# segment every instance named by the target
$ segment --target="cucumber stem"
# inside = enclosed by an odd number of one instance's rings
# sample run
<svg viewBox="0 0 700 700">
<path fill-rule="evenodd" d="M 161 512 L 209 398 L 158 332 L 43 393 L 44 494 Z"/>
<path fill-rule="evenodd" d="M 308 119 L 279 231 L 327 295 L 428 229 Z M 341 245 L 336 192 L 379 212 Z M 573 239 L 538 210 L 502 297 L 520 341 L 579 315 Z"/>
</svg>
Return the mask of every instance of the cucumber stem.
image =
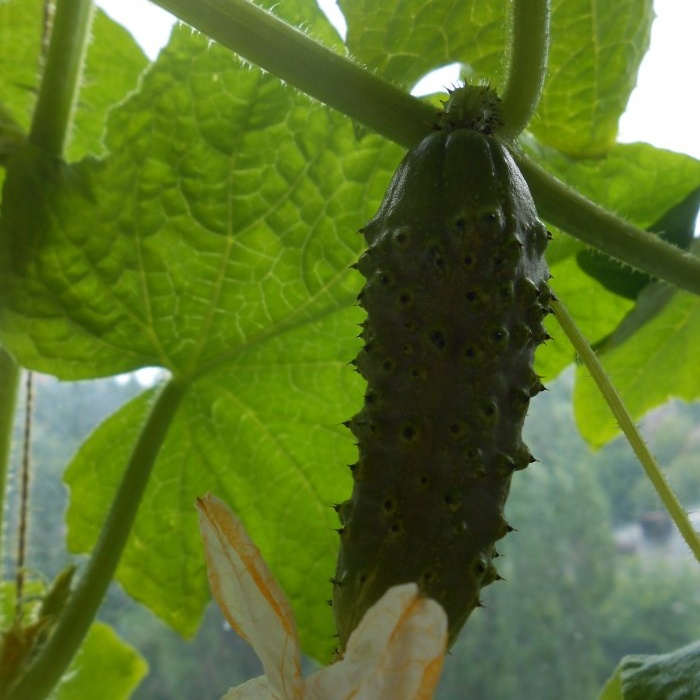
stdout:
<svg viewBox="0 0 700 700">
<path fill-rule="evenodd" d="M 4 579 L 2 568 L 3 556 L 2 547 L 5 543 L 4 531 L 7 500 L 7 481 L 12 453 L 14 421 L 21 375 L 21 370 L 15 360 L 4 348 L 0 346 L 0 487 L 0 548 L 0 580 Z"/>
<path fill-rule="evenodd" d="M 498 134 L 507 141 L 513 141 L 525 128 L 531 119 L 537 107 L 542 91 L 546 74 L 550 31 L 550 0 L 513 0 L 509 24 L 510 29 L 509 48 L 506 60 L 506 84 L 501 97 L 500 112 L 504 123 Z"/>
<path fill-rule="evenodd" d="M 561 302 L 553 299 L 551 305 L 557 321 L 587 368 L 654 487 L 670 516 L 696 558 L 700 563 L 700 540 L 685 512 L 635 425 L 619 394 L 610 380 L 596 355 Z"/>
<path fill-rule="evenodd" d="M 97 543 L 82 578 L 61 614 L 54 632 L 32 661 L 27 670 L 5 696 L 5 700 L 43 700 L 62 677 L 91 625 L 115 572 L 128 538 L 158 453 L 189 384 L 172 378 L 161 390 L 135 444 L 117 492 Z"/>
<path fill-rule="evenodd" d="M 62 156 L 66 140 L 69 133 L 74 105 L 77 97 L 83 66 L 84 56 L 88 41 L 94 6 L 93 0 L 60 0 L 57 4 L 45 66 L 34 111 L 30 134 L 30 140 L 33 144 L 58 157 Z"/>
<path fill-rule="evenodd" d="M 154 0 L 158 5 L 252 63 L 276 75 L 300 90 L 391 139 L 410 147 L 428 134 L 437 119 L 433 108 L 374 75 L 349 59 L 327 48 L 299 30 L 246 0 Z"/>
<path fill-rule="evenodd" d="M 541 217 L 572 236 L 633 267 L 694 294 L 700 294 L 700 258 L 666 242 L 655 234 L 645 231 L 627 222 L 612 212 L 594 203 L 546 171 L 528 156 L 520 152 L 513 152 L 514 157 L 529 186 Z"/>
</svg>

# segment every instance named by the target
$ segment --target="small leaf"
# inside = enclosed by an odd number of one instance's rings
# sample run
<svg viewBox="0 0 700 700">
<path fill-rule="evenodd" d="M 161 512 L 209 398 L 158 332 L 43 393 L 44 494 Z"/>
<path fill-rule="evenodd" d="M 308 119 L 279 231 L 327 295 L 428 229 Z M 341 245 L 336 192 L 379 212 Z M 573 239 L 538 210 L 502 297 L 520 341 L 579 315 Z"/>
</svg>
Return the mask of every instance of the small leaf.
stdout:
<svg viewBox="0 0 700 700">
<path fill-rule="evenodd" d="M 585 272 L 616 294 L 631 299 L 637 299 L 641 291 L 654 279 L 647 274 L 640 271 L 623 267 L 620 263 L 599 252 L 585 249 L 577 254 L 577 262 Z M 670 209 L 648 229 L 652 231 L 657 231 L 659 238 L 687 251 L 693 239 L 694 229 L 700 203 L 700 186 L 688 194 L 681 202 Z"/>
<path fill-rule="evenodd" d="M 696 642 L 669 653 L 658 655 L 637 655 L 624 657 L 618 668 L 622 687 L 624 700 L 696 700 L 700 695 L 700 642 Z"/>
<path fill-rule="evenodd" d="M 97 696 L 102 700 L 127 700 L 149 669 L 146 663 L 135 649 L 121 640 L 110 626 L 96 621 L 90 628 L 87 635 L 59 684 L 51 695 L 52 700 L 83 700 Z M 51 587 L 40 602 L 42 596 L 39 581 L 29 581 L 25 591 L 27 601 L 23 607 L 23 619 L 35 619 L 24 626 L 16 620 L 5 629 L 0 640 L 0 695 L 4 696 L 6 690 L 13 681 L 17 673 L 22 671 L 50 632 L 54 616 L 58 614 L 74 571 L 72 564 L 58 574 Z M 6 620 L 14 617 L 15 589 L 13 583 L 6 581 L 0 584 L 0 607 Z"/>
<path fill-rule="evenodd" d="M 602 690 L 598 700 L 625 700 L 622 689 L 620 667 L 618 667 L 610 678 L 606 683 Z"/>
<path fill-rule="evenodd" d="M 112 628 L 103 623 L 98 622 L 93 624 L 84 642 L 62 681 L 55 691 L 55 700 L 83 700 L 97 696 L 102 700 L 128 700 L 137 686 L 147 673 L 148 666 L 138 652 L 119 638 Z"/>
</svg>

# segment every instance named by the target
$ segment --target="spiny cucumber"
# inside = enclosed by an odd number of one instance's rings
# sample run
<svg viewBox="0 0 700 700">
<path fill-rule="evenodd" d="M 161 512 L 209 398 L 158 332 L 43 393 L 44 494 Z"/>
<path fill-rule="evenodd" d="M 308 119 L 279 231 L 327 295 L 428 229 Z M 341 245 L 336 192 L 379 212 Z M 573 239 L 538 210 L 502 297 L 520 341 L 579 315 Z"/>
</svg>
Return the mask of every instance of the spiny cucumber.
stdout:
<svg viewBox="0 0 700 700">
<path fill-rule="evenodd" d="M 422 591 L 442 604 L 448 614 L 451 643 L 479 601 L 480 589 L 497 579 L 495 543 L 511 529 L 503 514 L 513 472 L 527 467 L 534 459 L 520 436 L 530 399 L 544 388 L 533 368 L 534 349 L 548 337 L 542 322 L 551 299 L 544 253 L 549 234 L 538 218 L 528 186 L 508 152 L 491 132 L 499 126 L 491 93 L 487 88 L 461 88 L 453 93 L 438 129 L 409 151 L 399 166 L 377 213 L 362 230 L 369 246 L 356 265 L 366 281 L 357 301 L 368 314 L 361 331 L 364 345 L 354 364 L 367 383 L 363 407 L 347 424 L 358 440 L 359 458 L 351 468 L 354 484 L 351 498 L 336 507 L 340 520 L 340 551 L 335 575 L 333 605 L 341 649 L 362 617 L 390 586 L 416 581 Z"/>
</svg>

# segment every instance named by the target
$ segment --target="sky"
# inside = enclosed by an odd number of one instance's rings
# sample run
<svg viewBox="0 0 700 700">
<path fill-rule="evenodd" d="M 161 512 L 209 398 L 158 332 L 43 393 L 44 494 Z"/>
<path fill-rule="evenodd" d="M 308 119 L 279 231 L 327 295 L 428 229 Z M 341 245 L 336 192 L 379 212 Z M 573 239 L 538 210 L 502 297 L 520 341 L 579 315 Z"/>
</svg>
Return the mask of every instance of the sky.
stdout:
<svg viewBox="0 0 700 700">
<path fill-rule="evenodd" d="M 621 119 L 618 140 L 624 142 L 645 141 L 655 146 L 689 154 L 700 159 L 700 48 L 698 33 L 700 26 L 700 0 L 655 0 L 654 6 L 657 17 L 653 25 L 651 47 L 643 62 L 639 73 L 637 87 L 633 92 L 626 112 Z M 147 0 L 96 0 L 98 4 L 116 20 L 128 28 L 152 59 L 167 41 L 173 19 L 169 14 Z M 344 31 L 344 21 L 333 0 L 320 0 L 321 5 L 340 29 Z M 434 87 L 441 87 L 456 80 L 458 73 L 448 71 L 440 74 Z"/>
</svg>

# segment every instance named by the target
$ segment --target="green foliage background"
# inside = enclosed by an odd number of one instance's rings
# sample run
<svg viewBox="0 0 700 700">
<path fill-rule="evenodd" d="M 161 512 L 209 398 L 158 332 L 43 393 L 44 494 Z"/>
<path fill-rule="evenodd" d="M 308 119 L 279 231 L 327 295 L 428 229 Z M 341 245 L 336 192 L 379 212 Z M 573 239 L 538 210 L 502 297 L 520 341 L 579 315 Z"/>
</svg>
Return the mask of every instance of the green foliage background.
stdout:
<svg viewBox="0 0 700 700">
<path fill-rule="evenodd" d="M 358 126 L 184 27 L 175 28 L 170 43 L 151 66 L 125 31 L 98 12 L 66 164 L 56 162 L 29 145 L 19 148 L 30 119 L 38 73 L 40 0 L 0 3 L 0 145 L 7 168 L 0 228 L 0 331 L 2 342 L 23 366 L 69 380 L 103 377 L 148 366 L 159 366 L 190 387 L 160 453 L 117 575 L 126 590 L 182 635 L 194 635 L 209 597 L 192 502 L 209 489 L 231 504 L 243 519 L 293 604 L 305 651 L 325 661 L 333 648 L 331 611 L 324 605 L 336 554 L 335 517 L 328 506 L 347 497 L 351 481 L 343 465 L 353 461 L 354 446 L 341 424 L 359 407 L 364 386 L 346 365 L 359 349 L 353 326 L 363 318 L 354 303 L 361 279 L 349 267 L 363 247 L 356 230 L 375 211 L 403 150 Z M 550 66 L 541 105 L 523 146 L 554 174 L 641 227 L 648 227 L 700 187 L 700 164 L 691 158 L 642 144 L 616 145 L 616 129 L 647 46 L 653 11 L 648 0 L 595 5 L 579 0 L 560 0 L 553 4 Z M 697 297 L 645 285 L 634 298 L 619 295 L 580 267 L 581 244 L 556 230 L 549 256 L 555 287 L 589 340 L 600 348 L 607 367 L 635 418 L 672 395 L 694 400 L 700 392 L 692 355 L 700 322 Z M 341 2 L 348 21 L 348 51 L 371 70 L 407 90 L 431 69 L 457 60 L 470 78 L 502 82 L 505 3 L 439 2 L 368 3 Z M 92 549 L 156 390 L 134 397 L 95 430 L 69 463 L 64 479 L 70 490 L 67 544 L 76 555 Z M 578 428 L 595 445 L 616 434 L 583 372 L 574 390 Z M 341 41 L 313 2 L 276 4 L 275 11 L 341 52 Z M 552 325 L 553 341 L 537 355 L 538 370 L 550 381 L 574 360 L 573 351 Z M 572 488 L 528 474 L 533 492 Z"/>
</svg>

